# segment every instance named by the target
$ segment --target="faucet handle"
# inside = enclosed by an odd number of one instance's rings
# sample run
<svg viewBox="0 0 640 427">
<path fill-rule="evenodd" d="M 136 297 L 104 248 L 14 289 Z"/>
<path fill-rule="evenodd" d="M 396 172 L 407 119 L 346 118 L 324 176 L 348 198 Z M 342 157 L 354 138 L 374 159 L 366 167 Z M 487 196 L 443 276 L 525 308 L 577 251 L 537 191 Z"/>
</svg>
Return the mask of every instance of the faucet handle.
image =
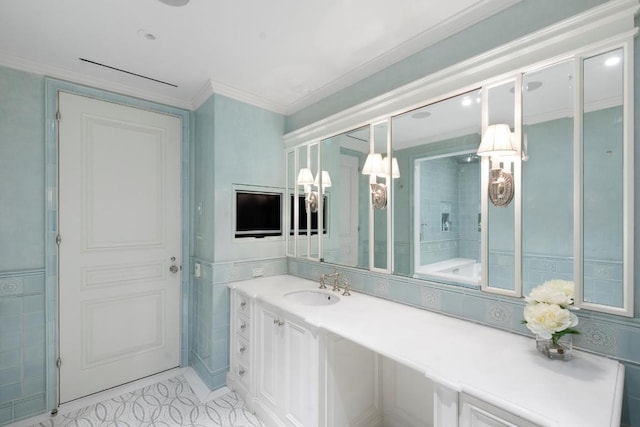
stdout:
<svg viewBox="0 0 640 427">
<path fill-rule="evenodd" d="M 338 277 L 335 277 L 333 285 L 332 291 L 339 291 L 340 289 L 340 285 Z"/>
<path fill-rule="evenodd" d="M 346 280 L 344 280 L 343 285 L 344 291 L 342 295 L 345 296 L 349 296 L 351 295 L 349 290 L 350 288 L 350 283 Z"/>
<path fill-rule="evenodd" d="M 320 285 L 319 289 L 326 289 L 326 285 L 325 281 L 326 279 L 326 275 L 324 274 L 322 274 L 319 281 Z"/>
</svg>

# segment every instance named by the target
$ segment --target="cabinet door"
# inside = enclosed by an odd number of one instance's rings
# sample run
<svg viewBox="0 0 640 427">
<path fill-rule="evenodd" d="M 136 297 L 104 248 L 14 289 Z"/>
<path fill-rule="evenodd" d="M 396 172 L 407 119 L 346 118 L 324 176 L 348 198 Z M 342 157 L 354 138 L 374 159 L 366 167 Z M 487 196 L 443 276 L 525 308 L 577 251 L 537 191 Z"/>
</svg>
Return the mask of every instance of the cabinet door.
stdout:
<svg viewBox="0 0 640 427">
<path fill-rule="evenodd" d="M 538 425 L 516 415 L 494 406 L 467 394 L 461 392 L 460 397 L 460 427 L 535 427 Z"/>
<path fill-rule="evenodd" d="M 311 405 L 311 390 L 317 388 L 317 384 L 313 384 L 311 372 L 313 368 L 310 347 L 310 335 L 306 328 L 286 319 L 284 326 L 283 355 L 282 378 L 284 382 L 283 410 L 285 417 L 291 426 L 312 426 L 311 417 L 315 410 Z"/>
<path fill-rule="evenodd" d="M 278 323 L 282 321 L 280 316 L 275 312 L 262 308 L 258 309 L 258 320 L 259 330 L 257 336 L 258 345 L 257 362 L 257 393 L 259 399 L 277 413 L 279 394 L 280 360 L 281 359 L 280 338 L 282 326 Z"/>
</svg>

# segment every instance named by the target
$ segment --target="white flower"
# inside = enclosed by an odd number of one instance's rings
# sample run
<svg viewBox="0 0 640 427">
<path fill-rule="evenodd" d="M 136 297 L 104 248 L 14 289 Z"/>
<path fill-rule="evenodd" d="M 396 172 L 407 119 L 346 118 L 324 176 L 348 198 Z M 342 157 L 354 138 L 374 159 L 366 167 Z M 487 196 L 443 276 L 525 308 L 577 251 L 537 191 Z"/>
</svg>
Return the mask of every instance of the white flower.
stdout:
<svg viewBox="0 0 640 427">
<path fill-rule="evenodd" d="M 578 317 L 567 309 L 563 308 L 557 304 L 539 303 L 531 303 L 526 306 L 524 310 L 524 316 L 528 328 L 534 333 L 545 339 L 551 339 L 553 333 L 562 331 L 578 324 Z"/>
<path fill-rule="evenodd" d="M 529 303 L 537 302 L 540 303 L 557 304 L 564 308 L 573 304 L 574 300 L 575 287 L 573 282 L 562 280 L 552 280 L 546 282 L 532 290 L 529 295 L 524 299 Z"/>
</svg>

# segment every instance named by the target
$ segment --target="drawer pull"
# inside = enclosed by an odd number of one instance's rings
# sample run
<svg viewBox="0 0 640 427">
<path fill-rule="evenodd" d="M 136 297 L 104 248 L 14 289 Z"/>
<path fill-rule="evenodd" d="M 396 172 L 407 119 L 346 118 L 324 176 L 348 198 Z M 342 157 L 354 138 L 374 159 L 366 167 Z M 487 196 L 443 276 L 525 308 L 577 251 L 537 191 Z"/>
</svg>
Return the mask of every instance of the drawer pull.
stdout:
<svg viewBox="0 0 640 427">
<path fill-rule="evenodd" d="M 274 318 L 273 323 L 279 326 L 283 326 L 285 322 L 279 319 L 275 319 Z"/>
<path fill-rule="evenodd" d="M 240 304 L 241 309 L 242 308 L 245 308 L 246 306 L 246 301 L 242 301 Z"/>
<path fill-rule="evenodd" d="M 240 353 L 244 353 L 246 350 L 245 346 L 241 346 L 243 347 L 240 347 L 239 351 Z"/>
<path fill-rule="evenodd" d="M 245 370 L 244 369 L 240 369 L 238 372 L 239 376 L 243 376 L 245 374 Z"/>
<path fill-rule="evenodd" d="M 243 321 L 240 326 L 241 331 L 244 331 L 246 329 L 246 325 Z"/>
</svg>

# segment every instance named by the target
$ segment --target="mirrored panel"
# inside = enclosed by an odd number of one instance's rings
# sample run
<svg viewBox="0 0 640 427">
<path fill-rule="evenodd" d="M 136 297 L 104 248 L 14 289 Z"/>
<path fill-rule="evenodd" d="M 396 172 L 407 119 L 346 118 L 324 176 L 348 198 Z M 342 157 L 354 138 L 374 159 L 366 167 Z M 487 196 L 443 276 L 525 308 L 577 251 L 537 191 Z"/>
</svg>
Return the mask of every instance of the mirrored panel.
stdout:
<svg viewBox="0 0 640 427">
<path fill-rule="evenodd" d="M 548 280 L 558 279 L 574 281 L 574 220 L 574 205 L 573 154 L 574 126 L 573 85 L 574 61 L 566 61 L 523 75 L 523 144 L 524 154 L 522 166 L 522 266 L 523 294 L 528 295 L 531 289 Z"/>
<path fill-rule="evenodd" d="M 583 301 L 615 307 L 623 307 L 623 273 L 624 235 L 623 222 L 624 155 L 623 132 L 624 118 L 623 113 L 623 53 L 622 48 L 583 60 L 584 82 L 583 145 L 582 149 L 583 165 L 582 185 L 583 197 Z"/>
<path fill-rule="evenodd" d="M 313 143 L 308 146 L 309 156 L 309 167 L 313 181 L 310 187 L 310 191 L 304 194 L 307 200 L 305 205 L 307 217 L 306 227 L 303 227 L 307 233 L 307 237 L 309 240 L 309 258 L 315 259 L 319 260 L 320 256 L 319 254 L 320 236 L 322 232 L 319 228 L 322 209 L 322 201 L 320 197 L 321 190 L 320 181 L 321 177 L 319 171 L 319 143 Z"/>
<path fill-rule="evenodd" d="M 392 179 L 389 173 L 392 161 L 392 157 L 388 155 L 388 122 L 373 124 L 372 133 L 373 137 L 371 153 L 363 169 L 363 174 L 369 174 L 370 194 L 372 210 L 372 229 L 370 233 L 373 243 L 368 249 L 373 251 L 370 260 L 375 269 L 388 270 L 389 261 L 388 240 L 388 223 L 389 209 L 388 209 L 390 193 L 388 189 Z M 371 170 L 367 169 L 370 163 Z"/>
<path fill-rule="evenodd" d="M 285 197 L 285 230 L 287 230 L 287 256 L 296 256 L 295 247 L 294 218 L 295 220 L 294 203 L 293 205 L 294 198 L 295 182 L 296 178 L 295 157 L 295 149 L 286 153 L 286 165 L 287 169 L 286 178 L 286 185 L 288 197 Z"/>
<path fill-rule="evenodd" d="M 516 270 L 515 237 L 516 233 L 515 220 L 515 205 L 512 198 L 515 191 L 515 168 L 513 156 L 492 156 L 482 158 L 486 162 L 490 162 L 488 174 L 489 181 L 487 189 L 489 200 L 487 204 L 487 288 L 509 291 L 516 291 Z M 515 126 L 515 83 L 512 81 L 487 89 L 488 127 L 495 125 L 507 125 L 506 131 L 514 132 Z"/>
<path fill-rule="evenodd" d="M 369 187 L 369 177 L 360 173 L 370 149 L 370 135 L 369 126 L 365 126 L 321 141 L 323 179 L 322 183 L 324 206 L 323 210 L 324 230 L 322 237 L 322 255 L 325 262 L 353 267 L 368 269 L 369 265 L 368 259 Z"/>
<path fill-rule="evenodd" d="M 476 152 L 480 143 L 481 125 L 481 90 L 474 90 L 392 118 L 392 136 L 393 152 L 399 166 L 400 176 L 394 183 L 394 260 L 393 273 L 440 282 L 478 286 L 480 282 L 480 162 Z"/>
<path fill-rule="evenodd" d="M 294 193 L 290 193 L 290 203 L 297 205 L 292 211 L 294 227 L 299 231 L 295 236 L 297 255 L 299 257 L 308 257 L 310 253 L 310 243 L 307 235 L 309 230 L 307 226 L 311 221 L 311 213 L 307 208 L 310 193 L 312 189 L 312 185 L 313 179 L 309 163 L 309 146 L 302 146 L 297 148 L 298 168 L 296 172 L 297 199 L 296 201 Z M 296 210 L 298 214 L 296 218 L 295 214 Z"/>
</svg>

